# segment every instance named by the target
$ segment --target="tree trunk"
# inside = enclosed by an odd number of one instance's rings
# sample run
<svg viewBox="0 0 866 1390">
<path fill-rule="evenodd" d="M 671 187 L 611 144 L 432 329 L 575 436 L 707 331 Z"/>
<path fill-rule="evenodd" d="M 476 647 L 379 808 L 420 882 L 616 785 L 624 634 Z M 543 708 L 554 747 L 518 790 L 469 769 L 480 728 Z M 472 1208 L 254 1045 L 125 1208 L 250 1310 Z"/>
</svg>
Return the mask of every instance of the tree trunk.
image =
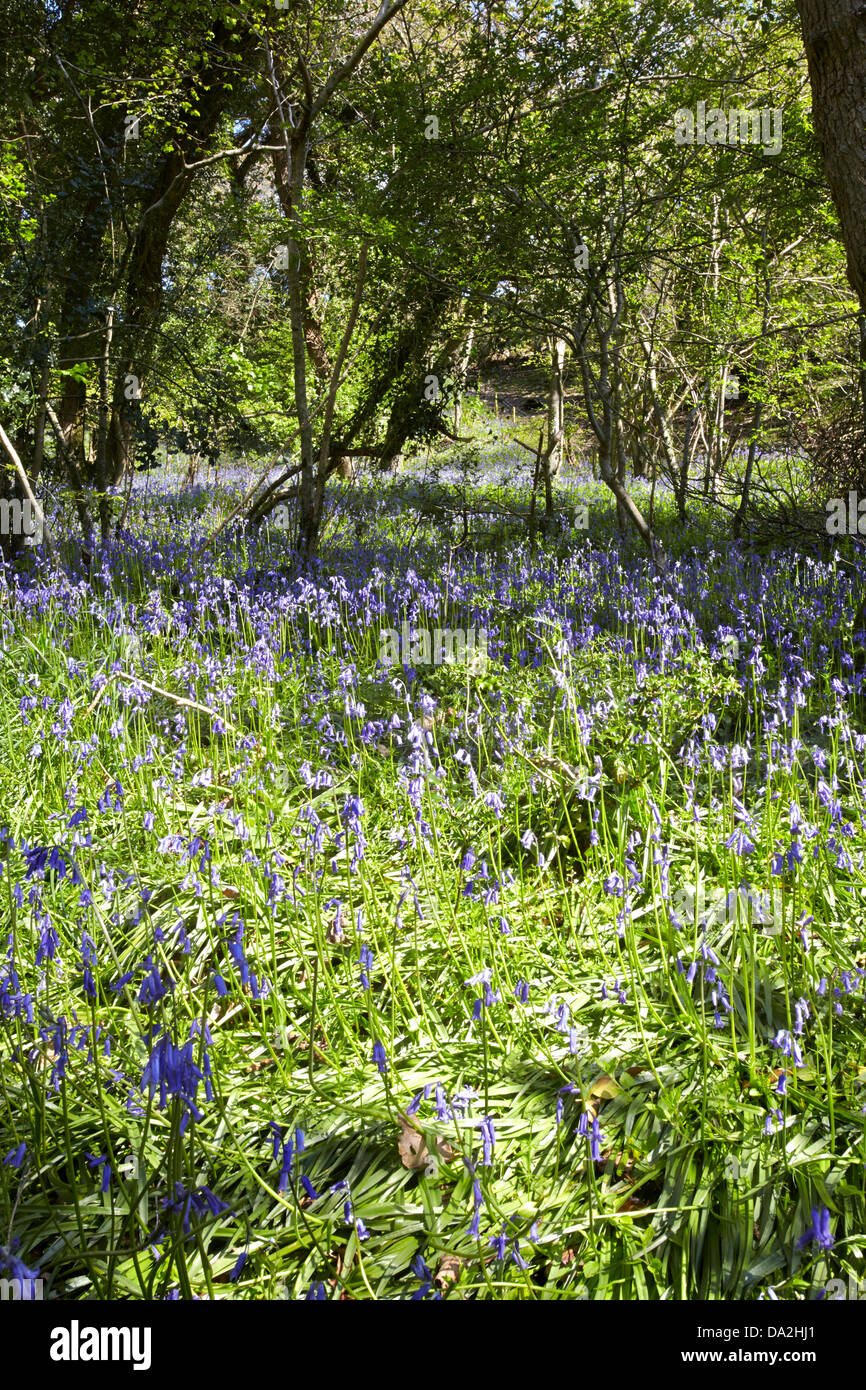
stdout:
<svg viewBox="0 0 866 1390">
<path fill-rule="evenodd" d="M 797 0 L 812 92 L 813 123 L 822 152 L 824 171 L 839 218 L 847 259 L 848 277 L 862 308 L 866 312 L 866 13 L 861 0 Z"/>
<path fill-rule="evenodd" d="M 101 538 L 104 547 L 108 542 L 111 522 L 111 512 L 107 493 L 108 479 L 107 460 L 109 425 L 109 371 L 111 344 L 113 332 L 113 308 L 109 307 L 106 316 L 103 348 L 99 365 L 99 393 L 95 472 L 94 476 L 97 490 Z"/>
<path fill-rule="evenodd" d="M 563 378 L 566 348 L 566 342 L 557 336 L 550 339 L 551 359 L 548 398 L 548 425 L 547 470 L 554 479 L 561 468 L 563 453 L 564 425 L 564 409 Z"/>
</svg>

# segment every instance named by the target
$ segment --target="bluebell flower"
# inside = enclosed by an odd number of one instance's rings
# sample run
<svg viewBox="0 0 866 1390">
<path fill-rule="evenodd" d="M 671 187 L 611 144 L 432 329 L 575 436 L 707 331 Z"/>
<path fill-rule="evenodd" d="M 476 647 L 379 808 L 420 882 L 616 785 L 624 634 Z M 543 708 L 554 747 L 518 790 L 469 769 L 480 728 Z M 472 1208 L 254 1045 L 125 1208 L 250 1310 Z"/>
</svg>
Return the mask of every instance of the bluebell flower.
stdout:
<svg viewBox="0 0 866 1390">
<path fill-rule="evenodd" d="M 495 1130 L 493 1122 L 489 1117 L 485 1117 L 477 1126 L 481 1132 L 483 1147 L 483 1155 L 481 1162 L 483 1166 L 490 1166 L 492 1163 L 492 1156 L 496 1138 Z"/>
<path fill-rule="evenodd" d="M 159 970 L 149 954 L 144 962 L 145 975 L 138 994 L 138 1004 L 149 1006 L 159 1001 L 167 992 L 166 987 L 162 982 Z"/>
<path fill-rule="evenodd" d="M 107 1153 L 100 1156 L 94 1156 L 85 1150 L 86 1159 L 89 1167 L 102 1167 L 101 1192 L 106 1192 L 110 1184 L 112 1174 Z"/>
<path fill-rule="evenodd" d="M 738 855 L 742 857 L 752 853 L 755 849 L 754 843 L 750 841 L 741 827 L 737 827 L 728 837 L 724 842 L 725 846 L 731 849 Z"/>
<path fill-rule="evenodd" d="M 443 1121 L 449 1119 L 449 1110 L 447 1102 L 446 1095 L 441 1083 L 437 1082 L 435 1088 L 434 1102 L 437 1119 Z"/>
<path fill-rule="evenodd" d="M 141 1092 L 148 1091 L 152 1098 L 159 1092 L 158 1107 L 161 1111 L 166 1108 L 169 1098 L 176 1097 L 185 1111 L 181 1126 L 184 1131 L 190 1116 L 197 1121 L 203 1117 L 196 1103 L 198 1085 L 205 1079 L 203 1071 L 196 1066 L 193 1057 L 193 1040 L 181 1046 L 176 1045 L 167 1034 L 163 1034 L 157 1042 L 143 1071 L 140 1086 Z"/>
<path fill-rule="evenodd" d="M 481 983 L 490 983 L 492 972 L 490 966 L 485 968 L 463 982 L 466 985 L 473 985 Z"/>
<path fill-rule="evenodd" d="M 805 1064 L 803 1055 L 798 1043 L 791 1032 L 787 1030 L 779 1030 L 772 1040 L 772 1046 L 780 1050 L 782 1054 L 791 1058 L 794 1067 L 803 1067 Z"/>
<path fill-rule="evenodd" d="M 488 1244 L 494 1247 L 496 1251 L 496 1258 L 500 1260 L 504 1260 L 506 1256 L 508 1244 L 508 1239 L 506 1235 L 505 1225 L 503 1222 L 501 1233 L 490 1237 Z"/>
<path fill-rule="evenodd" d="M 381 1041 L 377 1040 L 374 1044 L 372 1052 L 372 1059 L 382 1076 L 386 1073 L 388 1065 L 385 1050 Z"/>
<path fill-rule="evenodd" d="M 419 1279 L 421 1286 L 411 1297 L 411 1301 L 423 1300 L 430 1291 L 434 1291 L 434 1298 L 441 1300 L 441 1293 L 434 1289 L 432 1272 L 419 1252 L 414 1258 L 410 1267 L 415 1277 Z"/>
<path fill-rule="evenodd" d="M 293 1141 L 290 1137 L 282 1145 L 281 1168 L 278 1187 L 278 1191 L 282 1193 L 288 1188 L 292 1168 L 294 1149 Z"/>
<path fill-rule="evenodd" d="M 476 1178 L 473 1178 L 473 1217 L 469 1228 L 467 1234 L 474 1239 L 479 1239 L 479 1222 L 481 1209 L 485 1201 L 480 1183 Z"/>
<path fill-rule="evenodd" d="M 282 1129 L 274 1122 L 270 1120 L 269 1127 L 272 1133 L 273 1157 L 274 1162 L 279 1161 L 282 1139 Z"/>
<path fill-rule="evenodd" d="M 86 996 L 91 999 L 97 999 L 97 990 L 92 971 L 97 964 L 95 944 L 85 929 L 82 936 L 81 956 L 83 971 L 83 989 Z"/>
<path fill-rule="evenodd" d="M 813 1240 L 821 1249 L 828 1250 L 834 1246 L 834 1239 L 830 1229 L 830 1214 L 828 1208 L 811 1208 L 812 1224 L 796 1242 L 796 1249 L 801 1250 Z"/>
<path fill-rule="evenodd" d="M 31 1300 L 35 1299 L 35 1290 L 31 1282 L 39 1278 L 40 1272 L 39 1267 L 31 1268 L 27 1267 L 24 1263 L 14 1252 L 20 1247 L 20 1239 L 15 1237 L 9 1247 L 0 1246 L 0 1270 L 6 1270 L 10 1278 L 19 1281 L 20 1291 L 25 1297 Z"/>
<path fill-rule="evenodd" d="M 360 948 L 359 962 L 360 968 L 360 983 L 362 988 L 366 990 L 370 988 L 370 980 L 367 972 L 371 970 L 373 966 L 373 957 L 372 952 L 369 947 L 365 945 Z"/>
<path fill-rule="evenodd" d="M 524 1259 L 520 1252 L 518 1238 L 514 1238 L 511 1256 L 513 1261 L 520 1270 L 527 1270 L 529 1267 L 528 1262 Z"/>
<path fill-rule="evenodd" d="M 597 1118 L 593 1118 L 590 1144 L 592 1161 L 597 1162 L 601 1160 L 601 1145 L 604 1139 L 604 1136 Z"/>
</svg>

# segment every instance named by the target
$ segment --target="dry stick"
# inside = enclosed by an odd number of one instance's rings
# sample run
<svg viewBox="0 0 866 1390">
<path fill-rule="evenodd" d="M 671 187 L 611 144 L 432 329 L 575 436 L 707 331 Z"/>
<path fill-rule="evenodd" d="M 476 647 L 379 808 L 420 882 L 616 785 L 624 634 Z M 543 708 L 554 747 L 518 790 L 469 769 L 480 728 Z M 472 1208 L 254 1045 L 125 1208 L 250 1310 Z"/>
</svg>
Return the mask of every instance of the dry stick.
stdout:
<svg viewBox="0 0 866 1390">
<path fill-rule="evenodd" d="M 57 553 L 44 520 L 44 514 L 33 492 L 20 459 L 15 449 L 2 426 L 0 424 L 0 441 L 10 458 L 27 497 L 35 511 L 37 523 L 41 526 L 45 543 L 51 560 L 55 568 L 59 569 L 59 561 Z"/>
<path fill-rule="evenodd" d="M 84 713 L 85 718 L 91 714 L 104 697 L 115 681 L 117 673 L 112 673 L 108 678 Z"/>
<path fill-rule="evenodd" d="M 152 692 L 161 695 L 180 706 L 194 709 L 206 714 L 212 718 L 219 718 L 226 729 L 235 734 L 240 734 L 239 730 L 225 719 L 216 711 L 197 702 L 176 695 L 162 688 L 156 686 L 137 676 L 119 670 L 113 674 L 132 683 L 138 684 Z"/>
<path fill-rule="evenodd" d="M 255 495 L 259 488 L 266 480 L 280 458 L 299 433 L 299 426 L 269 461 L 263 473 L 258 477 L 249 490 L 241 500 L 210 536 L 206 537 L 199 548 L 198 554 L 211 545 L 228 527 L 237 516 L 243 512 L 249 502 Z M 324 402 L 320 401 L 317 410 Z M 312 414 L 316 413 L 315 409 Z"/>
</svg>

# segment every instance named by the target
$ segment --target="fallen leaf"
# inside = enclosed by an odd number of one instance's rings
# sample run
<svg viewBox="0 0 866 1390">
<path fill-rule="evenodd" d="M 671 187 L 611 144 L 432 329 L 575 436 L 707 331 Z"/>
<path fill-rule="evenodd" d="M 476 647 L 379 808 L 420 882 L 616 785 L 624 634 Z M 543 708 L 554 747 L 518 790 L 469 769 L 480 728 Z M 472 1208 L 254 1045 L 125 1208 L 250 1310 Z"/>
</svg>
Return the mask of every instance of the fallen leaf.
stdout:
<svg viewBox="0 0 866 1390">
<path fill-rule="evenodd" d="M 429 1152 L 423 1136 L 411 1123 L 407 1117 L 401 1115 L 401 1132 L 398 1141 L 398 1149 L 404 1166 L 411 1170 L 419 1170 L 426 1167 L 429 1156 Z"/>
<path fill-rule="evenodd" d="M 424 1136 L 412 1123 L 408 1116 L 401 1114 L 400 1118 L 401 1132 L 398 1141 L 398 1149 L 404 1166 L 413 1171 L 425 1169 L 430 1165 L 431 1156 Z M 448 1141 L 437 1136 L 434 1142 L 434 1147 L 437 1155 L 444 1162 L 451 1162 L 456 1153 Z"/>
<path fill-rule="evenodd" d="M 464 1262 L 462 1258 L 455 1255 L 448 1254 L 441 1258 L 433 1281 L 441 1288 L 457 1281 Z"/>
<path fill-rule="evenodd" d="M 594 1082 L 589 1092 L 590 1096 L 605 1100 L 612 1099 L 621 1093 L 622 1088 L 614 1078 L 607 1074 L 603 1074 Z"/>
<path fill-rule="evenodd" d="M 642 1211 L 648 1209 L 648 1204 L 635 1197 L 628 1196 L 618 1209 L 618 1213 L 630 1213 Z"/>
</svg>

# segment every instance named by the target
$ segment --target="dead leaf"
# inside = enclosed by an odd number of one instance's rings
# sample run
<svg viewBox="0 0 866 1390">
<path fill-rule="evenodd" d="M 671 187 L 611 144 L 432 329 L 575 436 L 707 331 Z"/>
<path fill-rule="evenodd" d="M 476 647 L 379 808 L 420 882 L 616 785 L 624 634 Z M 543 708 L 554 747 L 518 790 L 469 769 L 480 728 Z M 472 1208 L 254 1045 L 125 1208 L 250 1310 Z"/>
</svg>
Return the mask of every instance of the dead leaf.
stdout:
<svg viewBox="0 0 866 1390">
<path fill-rule="evenodd" d="M 617 1209 L 619 1213 L 632 1213 L 647 1210 L 648 1204 L 635 1197 L 628 1196 L 622 1204 Z"/>
<path fill-rule="evenodd" d="M 430 1153 L 424 1136 L 412 1123 L 408 1116 L 401 1114 L 400 1118 L 401 1132 L 398 1141 L 398 1149 L 404 1166 L 413 1171 L 426 1169 L 430 1162 Z M 435 1152 L 443 1162 L 451 1162 L 456 1154 L 449 1142 L 437 1135 L 434 1142 Z"/>
<path fill-rule="evenodd" d="M 589 1093 L 591 1097 L 595 1097 L 602 1100 L 612 1099 L 622 1092 L 622 1088 L 616 1080 L 611 1076 L 607 1074 L 603 1074 L 593 1083 Z"/>
<path fill-rule="evenodd" d="M 458 1280 L 461 1269 L 464 1263 L 463 1259 L 455 1255 L 447 1254 L 441 1258 L 433 1281 L 442 1289 L 450 1283 L 454 1283 Z"/>
<path fill-rule="evenodd" d="M 398 1149 L 404 1166 L 413 1171 L 425 1168 L 429 1158 L 429 1152 L 423 1136 L 411 1123 L 407 1117 L 400 1115 L 401 1131 L 398 1141 Z"/>
</svg>

